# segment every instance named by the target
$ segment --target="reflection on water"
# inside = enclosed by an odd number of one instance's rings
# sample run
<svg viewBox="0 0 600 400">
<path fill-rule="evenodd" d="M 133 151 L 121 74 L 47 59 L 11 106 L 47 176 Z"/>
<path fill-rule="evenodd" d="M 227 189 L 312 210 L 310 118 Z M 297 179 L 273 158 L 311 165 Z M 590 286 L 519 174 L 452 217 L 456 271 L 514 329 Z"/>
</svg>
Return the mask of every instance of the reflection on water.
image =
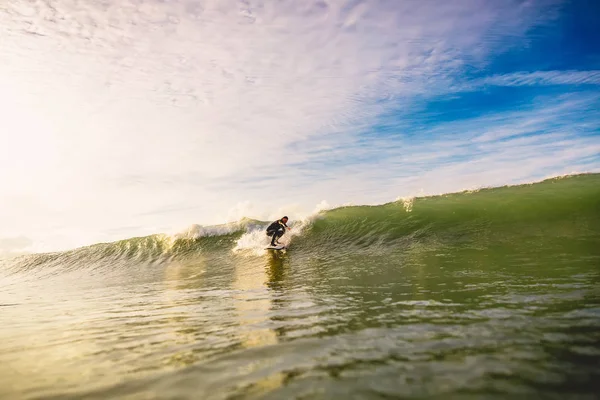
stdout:
<svg viewBox="0 0 600 400">
<path fill-rule="evenodd" d="M 265 285 L 267 276 L 264 267 L 258 263 L 240 263 L 238 267 L 235 271 L 235 278 L 233 284 L 233 288 L 236 292 L 233 297 L 235 307 L 238 313 L 239 329 L 242 345 L 247 348 L 275 344 L 277 341 L 275 333 L 263 324 L 268 317 L 272 301 L 270 294 Z"/>
<path fill-rule="evenodd" d="M 238 315 L 237 318 L 239 322 L 238 334 L 242 346 L 247 349 L 255 347 L 270 346 L 277 343 L 277 335 L 267 322 L 272 306 L 272 296 L 266 284 L 267 274 L 263 265 L 259 262 L 239 262 L 235 270 L 235 278 L 232 286 L 236 292 L 233 297 L 234 304 Z M 251 389 L 253 393 L 267 392 L 276 388 L 282 384 L 282 378 L 278 373 L 256 381 Z M 251 364 L 244 367 L 244 374 L 250 374 L 257 370 L 270 367 L 259 359 Z"/>
<path fill-rule="evenodd" d="M 553 246 L 554 252 L 531 249 L 453 249 L 418 245 L 400 249 L 371 246 L 369 251 L 326 256 L 275 252 L 260 256 L 226 255 L 199 255 L 155 265 L 116 265 L 105 275 L 89 275 L 79 270 L 23 285 L 7 285 L 0 289 L 0 313 L 0 397 L 5 398 L 231 398 L 333 398 L 351 396 L 362 398 L 507 395 L 536 396 L 558 394 L 594 396 L 593 382 L 600 377 L 600 298 L 596 257 L 567 257 L 570 248 Z"/>
</svg>

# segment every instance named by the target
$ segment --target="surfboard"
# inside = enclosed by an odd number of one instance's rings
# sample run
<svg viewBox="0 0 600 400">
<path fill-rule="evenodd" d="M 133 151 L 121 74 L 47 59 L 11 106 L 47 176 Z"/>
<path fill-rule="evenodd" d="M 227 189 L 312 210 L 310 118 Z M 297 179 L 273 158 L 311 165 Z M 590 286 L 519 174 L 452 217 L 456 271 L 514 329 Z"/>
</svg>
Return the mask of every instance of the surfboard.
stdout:
<svg viewBox="0 0 600 400">
<path fill-rule="evenodd" d="M 281 244 L 282 245 L 273 246 L 269 246 L 264 249 L 275 250 L 279 250 L 286 249 L 286 246 Z"/>
</svg>

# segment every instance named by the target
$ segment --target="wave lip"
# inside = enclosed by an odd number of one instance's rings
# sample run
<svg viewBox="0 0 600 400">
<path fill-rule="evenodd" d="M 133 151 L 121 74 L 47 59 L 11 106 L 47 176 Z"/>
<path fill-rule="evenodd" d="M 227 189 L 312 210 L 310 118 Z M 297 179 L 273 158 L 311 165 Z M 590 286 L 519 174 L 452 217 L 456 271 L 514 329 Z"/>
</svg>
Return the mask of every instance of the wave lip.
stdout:
<svg viewBox="0 0 600 400">
<path fill-rule="evenodd" d="M 184 239 L 198 239 L 203 237 L 220 236 L 228 235 L 245 230 L 252 226 L 261 225 L 260 221 L 247 218 L 242 218 L 241 220 L 224 224 L 205 226 L 197 224 L 193 224 L 181 232 L 172 235 L 173 240 Z"/>
</svg>

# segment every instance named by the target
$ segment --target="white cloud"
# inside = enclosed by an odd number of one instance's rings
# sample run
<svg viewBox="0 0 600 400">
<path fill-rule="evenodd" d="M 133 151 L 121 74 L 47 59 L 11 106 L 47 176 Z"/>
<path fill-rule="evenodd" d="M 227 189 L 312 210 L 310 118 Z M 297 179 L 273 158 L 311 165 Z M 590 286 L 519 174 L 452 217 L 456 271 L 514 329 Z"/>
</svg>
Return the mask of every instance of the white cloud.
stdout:
<svg viewBox="0 0 600 400">
<path fill-rule="evenodd" d="M 288 181 L 299 181 L 333 202 L 340 203 L 349 198 L 358 203 L 385 202 L 397 197 L 444 193 L 452 191 L 536 180 L 554 174 L 559 175 L 575 170 L 582 171 L 582 161 L 588 171 L 600 171 L 600 116 L 595 111 L 600 100 L 597 94 L 575 94 L 567 96 L 540 98 L 518 110 L 497 112 L 449 122 L 441 121 L 423 128 L 419 131 L 427 140 L 408 140 L 400 126 L 394 135 L 381 136 L 374 142 L 360 142 L 361 136 L 348 136 L 345 144 L 330 142 L 331 153 L 319 154 L 301 172 L 289 167 L 284 170 Z M 322 178 L 315 184 L 305 183 L 305 176 L 319 172 Z M 321 167 L 332 154 L 342 162 Z"/>
<path fill-rule="evenodd" d="M 568 71 L 544 71 L 522 72 L 493 76 L 484 78 L 478 83 L 482 85 L 517 86 L 542 85 L 600 85 L 600 71 L 596 70 L 586 71 L 577 71 L 572 70 Z"/>
</svg>

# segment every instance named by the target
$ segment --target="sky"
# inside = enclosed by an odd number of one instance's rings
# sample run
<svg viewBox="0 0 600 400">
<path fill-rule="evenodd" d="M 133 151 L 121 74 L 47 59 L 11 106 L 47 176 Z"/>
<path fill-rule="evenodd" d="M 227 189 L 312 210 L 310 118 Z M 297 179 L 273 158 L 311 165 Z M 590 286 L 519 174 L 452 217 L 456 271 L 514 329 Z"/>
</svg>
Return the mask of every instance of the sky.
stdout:
<svg viewBox="0 0 600 400">
<path fill-rule="evenodd" d="M 600 2 L 593 0 L 455 0 L 405 0 L 256 0 L 4 0 L 0 6 L 0 254 L 28 251 L 52 251 L 162 232 L 176 232 L 194 224 L 210 225 L 247 217 L 268 220 L 287 214 L 292 219 L 308 215 L 317 208 L 348 204 L 376 204 L 407 197 L 534 181 L 565 173 L 600 172 Z"/>
</svg>

